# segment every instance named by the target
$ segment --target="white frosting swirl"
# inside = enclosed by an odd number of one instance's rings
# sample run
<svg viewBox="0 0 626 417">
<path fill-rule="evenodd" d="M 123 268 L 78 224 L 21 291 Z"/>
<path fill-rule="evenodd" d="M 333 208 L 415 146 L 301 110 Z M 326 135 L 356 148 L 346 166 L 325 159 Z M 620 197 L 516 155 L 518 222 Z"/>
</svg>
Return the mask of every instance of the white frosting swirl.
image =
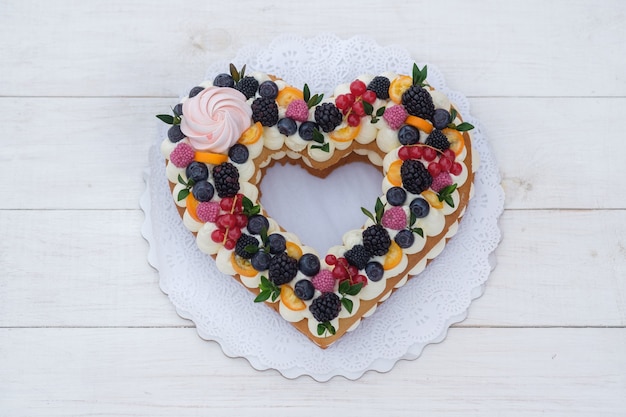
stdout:
<svg viewBox="0 0 626 417">
<path fill-rule="evenodd" d="M 181 131 L 188 137 L 191 144 L 196 150 L 204 150 L 219 153 L 225 153 L 240 137 L 243 132 L 250 127 L 252 112 L 243 93 L 231 88 L 209 86 L 193 97 L 183 102 L 183 117 L 181 123 Z"/>
</svg>

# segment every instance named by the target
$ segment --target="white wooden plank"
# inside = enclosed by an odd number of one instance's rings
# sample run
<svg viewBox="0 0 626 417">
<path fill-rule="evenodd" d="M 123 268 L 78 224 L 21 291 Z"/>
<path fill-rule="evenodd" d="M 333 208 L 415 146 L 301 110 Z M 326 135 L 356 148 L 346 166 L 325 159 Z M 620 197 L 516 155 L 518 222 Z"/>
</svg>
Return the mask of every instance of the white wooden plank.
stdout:
<svg viewBox="0 0 626 417">
<path fill-rule="evenodd" d="M 473 96 L 624 96 L 626 92 L 626 63 L 620 54 L 626 37 L 623 21 L 626 6 L 619 0 L 606 1 L 599 4 L 583 0 L 491 2 L 432 2 L 414 7 L 401 0 L 389 0 L 384 5 L 374 2 L 324 0 L 306 3 L 277 2 L 270 5 L 252 0 L 239 0 L 236 11 L 219 3 L 197 0 L 174 4 L 169 0 L 149 1 L 112 0 L 101 3 L 61 0 L 48 2 L 30 1 L 7 1 L 0 3 L 0 55 L 3 61 L 3 74 L 0 78 L 0 95 L 105 96 L 177 96 L 184 87 L 194 85 L 209 61 L 232 57 L 238 48 L 252 40 L 266 44 L 281 33 L 297 33 L 308 37 L 331 31 L 346 39 L 356 33 L 366 33 L 382 45 L 398 44 L 408 50 L 418 61 L 429 61 L 442 69 L 453 87 Z"/>
<path fill-rule="evenodd" d="M 401 362 L 388 374 L 369 373 L 355 383 L 338 377 L 323 385 L 308 378 L 287 380 L 274 371 L 260 372 L 254 370 L 244 360 L 224 357 L 217 345 L 200 340 L 193 329 L 1 329 L 0 337 L 0 414 L 14 417 L 99 415 L 116 416 L 194 416 L 203 415 L 236 416 L 352 415 L 357 412 L 363 417 L 431 415 L 456 416 L 534 416 L 540 414 L 554 416 L 622 416 L 626 405 L 626 357 L 623 350 L 626 339 L 625 329 L 453 329 L 444 343 L 428 347 L 417 361 Z"/>
<path fill-rule="evenodd" d="M 157 274 L 146 263 L 147 245 L 138 233 L 143 216 L 139 211 L 17 211 L 3 211 L 0 220 L 0 322 L 0 327 L 49 326 L 154 326 L 187 325 L 191 323 L 178 318 L 166 296 L 159 291 Z M 504 239 L 497 251 L 498 266 L 488 282 L 485 295 L 471 306 L 468 320 L 459 326 L 626 326 L 626 226 L 626 211 L 506 211 L 501 221 Z"/>
</svg>

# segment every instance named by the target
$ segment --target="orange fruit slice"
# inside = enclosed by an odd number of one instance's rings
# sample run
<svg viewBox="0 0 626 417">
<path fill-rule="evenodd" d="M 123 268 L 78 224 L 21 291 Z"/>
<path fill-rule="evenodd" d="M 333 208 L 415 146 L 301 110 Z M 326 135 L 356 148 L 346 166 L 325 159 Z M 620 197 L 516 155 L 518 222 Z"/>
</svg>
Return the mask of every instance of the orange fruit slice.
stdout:
<svg viewBox="0 0 626 417">
<path fill-rule="evenodd" d="M 194 157 L 194 161 L 201 162 L 208 164 L 214 165 L 218 165 L 228 160 L 228 155 L 208 152 L 204 151 L 196 151 Z"/>
<path fill-rule="evenodd" d="M 465 147 L 464 142 L 464 138 L 461 132 L 455 129 L 445 128 L 441 131 L 446 137 L 450 143 L 450 149 L 454 151 L 456 155 L 459 155 Z"/>
<path fill-rule="evenodd" d="M 403 161 L 401 160 L 396 160 L 391 164 L 387 173 L 387 178 L 390 183 L 395 186 L 402 186 L 401 168 Z"/>
<path fill-rule="evenodd" d="M 234 269 L 239 275 L 247 277 L 253 277 L 257 275 L 257 271 L 252 266 L 249 260 L 240 257 L 234 252 L 232 252 L 231 257 L 231 263 Z"/>
<path fill-rule="evenodd" d="M 296 311 L 304 310 L 306 308 L 306 304 L 300 299 L 296 296 L 292 288 L 288 285 L 281 285 L 280 298 L 283 305 L 291 310 Z"/>
<path fill-rule="evenodd" d="M 360 125 L 356 126 L 349 126 L 349 125 L 342 128 L 333 131 L 329 134 L 330 138 L 336 141 L 341 142 L 347 142 L 352 140 L 359 134 L 361 126 Z"/>
<path fill-rule="evenodd" d="M 192 218 L 198 222 L 201 222 L 197 216 L 197 208 L 199 204 L 199 203 L 191 193 L 186 197 L 186 207 L 188 212 Z"/>
<path fill-rule="evenodd" d="M 425 133 L 429 134 L 433 131 L 433 126 L 431 122 L 429 121 L 416 116 L 410 115 L 406 118 L 405 123 L 425 132 Z"/>
<path fill-rule="evenodd" d="M 412 77 L 405 75 L 395 78 L 391 83 L 389 89 L 389 95 L 392 101 L 397 104 L 401 104 L 403 94 L 407 89 L 413 85 Z"/>
<path fill-rule="evenodd" d="M 260 138 L 263 131 L 263 127 L 261 122 L 256 122 L 245 131 L 243 133 L 239 139 L 238 142 L 245 145 L 250 145 L 256 143 Z"/>
<path fill-rule="evenodd" d="M 300 246 L 290 241 L 286 241 L 286 249 L 287 255 L 294 259 L 299 260 L 302 255 L 303 254 L 301 249 Z"/>
<path fill-rule="evenodd" d="M 282 107 L 287 107 L 291 101 L 298 99 L 304 99 L 303 92 L 295 87 L 288 86 L 280 90 L 276 98 L 277 104 Z"/>
<path fill-rule="evenodd" d="M 397 266 L 400 262 L 402 258 L 402 250 L 396 242 L 392 240 L 388 251 L 385 257 L 383 265 L 383 270 L 388 270 L 393 268 Z"/>
<path fill-rule="evenodd" d="M 425 198 L 431 206 L 432 207 L 436 209 L 442 209 L 443 207 L 443 202 L 439 200 L 438 195 L 434 192 L 430 190 L 426 190 L 421 193 L 421 196 Z"/>
</svg>

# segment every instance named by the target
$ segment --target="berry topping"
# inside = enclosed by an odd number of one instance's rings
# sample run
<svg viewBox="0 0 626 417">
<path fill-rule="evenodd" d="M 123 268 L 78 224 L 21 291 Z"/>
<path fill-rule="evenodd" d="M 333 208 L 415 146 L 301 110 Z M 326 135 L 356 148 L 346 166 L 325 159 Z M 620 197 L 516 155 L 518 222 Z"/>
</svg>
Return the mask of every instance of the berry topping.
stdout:
<svg viewBox="0 0 626 417">
<path fill-rule="evenodd" d="M 263 251 L 259 251 L 252 255 L 250 262 L 254 269 L 258 271 L 264 271 L 268 269 L 270 264 L 271 259 L 271 255 Z"/>
<path fill-rule="evenodd" d="M 204 87 L 198 86 L 196 86 L 191 89 L 188 95 L 190 99 L 191 98 L 194 97 L 202 91 L 204 90 Z"/>
<path fill-rule="evenodd" d="M 241 236 L 237 239 L 235 249 L 235 253 L 242 258 L 246 259 L 250 259 L 258 250 L 252 249 L 253 248 L 258 248 L 260 242 L 256 238 L 250 235 L 246 234 L 241 234 Z"/>
<path fill-rule="evenodd" d="M 409 208 L 410 210 L 416 218 L 423 218 L 428 215 L 430 210 L 430 206 L 428 202 L 424 198 L 418 197 L 411 201 Z"/>
<path fill-rule="evenodd" d="M 372 79 L 372 81 L 368 84 L 367 89 L 373 91 L 376 95 L 377 98 L 385 100 L 389 99 L 389 94 L 390 80 L 383 76 L 377 76 Z"/>
<path fill-rule="evenodd" d="M 185 135 L 182 133 L 180 125 L 177 124 L 172 126 L 168 129 L 168 138 L 172 143 L 176 143 L 185 138 Z"/>
<path fill-rule="evenodd" d="M 363 245 L 365 248 L 371 255 L 378 256 L 386 254 L 389 248 L 391 241 L 389 234 L 385 228 L 381 225 L 373 225 L 365 229 L 362 234 L 363 240 Z"/>
<path fill-rule="evenodd" d="M 408 115 L 406 111 L 403 106 L 396 105 L 398 106 L 387 107 L 384 112 L 383 117 L 391 129 L 398 130 L 404 123 Z"/>
<path fill-rule="evenodd" d="M 279 89 L 276 83 L 270 80 L 265 81 L 259 85 L 258 90 L 260 96 L 265 98 L 274 99 L 278 96 Z"/>
<path fill-rule="evenodd" d="M 315 289 L 316 289 L 323 293 L 327 292 L 331 292 L 334 290 L 335 282 L 336 282 L 331 271 L 327 270 L 322 270 L 317 274 L 313 277 L 311 281 Z"/>
<path fill-rule="evenodd" d="M 428 162 L 433 161 L 437 156 L 437 151 L 433 148 L 428 147 L 424 147 L 422 151 L 422 157 Z"/>
<path fill-rule="evenodd" d="M 295 121 L 293 119 L 289 118 L 283 118 L 278 121 L 277 126 L 278 129 L 280 133 L 286 136 L 290 136 L 296 133 L 297 129 L 297 125 Z"/>
<path fill-rule="evenodd" d="M 302 99 L 297 99 L 290 102 L 288 106 L 286 111 L 285 116 L 294 120 L 302 122 L 307 121 L 309 116 L 309 108 L 306 102 Z"/>
<path fill-rule="evenodd" d="M 367 249 L 362 245 L 356 245 L 344 253 L 345 260 L 351 265 L 352 265 L 359 269 L 359 270 L 364 269 L 371 256 Z"/>
<path fill-rule="evenodd" d="M 215 187 L 220 198 L 236 196 L 240 188 L 239 179 L 239 173 L 236 167 L 230 163 L 225 162 L 219 165 L 218 165 L 213 168 L 213 175 L 215 183 Z"/>
<path fill-rule="evenodd" d="M 182 103 L 178 103 L 173 109 L 173 113 L 177 116 L 182 116 L 183 114 L 183 105 Z"/>
<path fill-rule="evenodd" d="M 384 270 L 382 265 L 379 262 L 373 261 L 367 264 L 365 268 L 365 272 L 368 278 L 373 282 L 377 282 L 381 280 L 384 274 Z"/>
<path fill-rule="evenodd" d="M 264 228 L 266 231 L 269 227 L 269 222 L 267 218 L 262 215 L 258 214 L 252 216 L 248 219 L 247 230 L 252 234 L 260 234 Z"/>
<path fill-rule="evenodd" d="M 215 222 L 220 212 L 220 207 L 218 203 L 214 202 L 201 202 L 196 209 L 196 215 L 201 222 Z"/>
<path fill-rule="evenodd" d="M 442 170 L 442 169 L 441 165 L 437 162 L 434 162 L 434 161 L 430 163 L 427 168 L 429 172 L 433 178 L 437 176 Z"/>
<path fill-rule="evenodd" d="M 193 160 L 195 153 L 194 149 L 186 143 L 179 143 L 170 154 L 170 160 L 176 167 L 183 168 L 188 166 Z"/>
<path fill-rule="evenodd" d="M 297 261 L 293 258 L 289 257 L 285 252 L 283 252 L 271 258 L 269 266 L 269 280 L 276 285 L 281 285 L 290 282 L 296 275 L 298 271 L 297 266 Z"/>
<path fill-rule="evenodd" d="M 404 125 L 399 129 L 398 134 L 398 138 L 401 144 L 406 145 L 413 145 L 419 142 L 419 137 L 420 137 L 418 129 L 410 125 Z"/>
<path fill-rule="evenodd" d="M 353 95 L 357 97 L 361 96 L 366 90 L 367 88 L 364 82 L 360 80 L 354 80 L 350 85 L 350 90 Z"/>
<path fill-rule="evenodd" d="M 446 128 L 448 124 L 449 122 L 450 124 L 450 114 L 447 110 L 439 108 L 434 111 L 432 120 L 435 128 L 440 130 Z"/>
<path fill-rule="evenodd" d="M 203 163 L 197 162 L 191 162 L 186 169 L 186 175 L 188 179 L 193 181 L 194 183 L 208 179 L 209 173 L 207 166 Z"/>
<path fill-rule="evenodd" d="M 413 232 L 407 229 L 399 231 L 394 238 L 395 243 L 401 248 L 408 248 L 412 246 L 415 240 L 415 237 Z"/>
<path fill-rule="evenodd" d="M 213 85 L 219 87 L 231 87 L 231 88 L 235 86 L 235 84 L 234 80 L 230 74 L 222 73 L 223 74 L 219 74 L 214 78 L 213 83 Z"/>
<path fill-rule="evenodd" d="M 368 90 L 369 91 L 365 91 L 362 96 L 362 100 L 368 103 L 373 104 L 375 101 L 377 97 L 376 95 L 377 94 L 372 91 Z"/>
<path fill-rule="evenodd" d="M 304 279 L 297 281 L 294 287 L 294 292 L 299 299 L 303 300 L 309 300 L 313 298 L 315 289 L 311 281 Z"/>
<path fill-rule="evenodd" d="M 200 202 L 207 202 L 212 199 L 215 191 L 213 185 L 209 182 L 205 180 L 194 183 L 192 190 L 192 193 L 195 199 Z"/>
<path fill-rule="evenodd" d="M 316 121 L 324 132 L 329 132 L 335 129 L 342 121 L 342 115 L 335 105 L 331 103 L 324 103 L 315 108 L 315 119 Z"/>
<path fill-rule="evenodd" d="M 330 321 L 334 319 L 338 316 L 341 309 L 341 301 L 338 295 L 333 292 L 322 293 L 321 296 L 313 300 L 309 308 L 310 311 L 316 320 L 321 323 Z"/>
<path fill-rule="evenodd" d="M 431 95 L 422 86 L 415 85 L 408 88 L 402 95 L 402 103 L 409 114 L 419 117 L 423 119 L 431 120 L 434 112 L 434 106 Z"/>
<path fill-rule="evenodd" d="M 434 129 L 429 135 L 426 139 L 425 144 L 432 147 L 437 149 L 443 151 L 449 148 L 450 144 L 447 138 L 440 130 Z"/>
<path fill-rule="evenodd" d="M 249 153 L 248 149 L 245 145 L 239 144 L 235 144 L 229 149 L 228 154 L 229 158 L 234 162 L 239 164 L 243 164 L 247 161 L 249 157 Z"/>
<path fill-rule="evenodd" d="M 450 176 L 451 175 L 446 172 L 442 172 L 437 176 L 435 177 L 432 184 L 431 183 L 431 187 L 435 192 L 439 192 L 444 188 L 450 185 L 452 185 L 452 180 Z"/>
<path fill-rule="evenodd" d="M 386 195 L 386 199 L 389 204 L 393 206 L 399 206 L 403 205 L 406 200 L 406 192 L 403 188 L 399 187 L 392 187 L 388 189 Z"/>
<path fill-rule="evenodd" d="M 301 124 L 299 128 L 298 132 L 301 138 L 306 141 L 310 141 L 313 140 L 314 134 L 315 129 L 318 129 L 318 124 L 314 122 L 310 121 L 306 121 Z"/>
<path fill-rule="evenodd" d="M 414 160 L 407 160 L 402 163 L 401 170 L 402 186 L 408 191 L 414 194 L 419 194 L 423 191 L 428 189 L 432 182 L 432 177 L 428 171 L 420 161 Z"/>
<path fill-rule="evenodd" d="M 278 107 L 276 103 L 273 99 L 259 97 L 253 101 L 251 106 L 252 112 L 252 118 L 254 122 L 260 122 L 264 126 L 270 127 L 275 125 L 278 121 Z"/>
<path fill-rule="evenodd" d="M 268 242 L 269 250 L 271 254 L 277 254 L 285 251 L 286 247 L 286 240 L 283 235 L 276 233 L 272 233 L 274 234 L 269 235 L 267 240 Z"/>
<path fill-rule="evenodd" d="M 317 274 L 320 270 L 320 261 L 317 255 L 311 253 L 307 253 L 302 255 L 298 261 L 298 269 L 305 275 L 309 276 L 313 276 Z"/>
<path fill-rule="evenodd" d="M 236 89 L 244 94 L 247 100 L 254 97 L 259 86 L 258 82 L 255 78 L 250 76 L 246 76 L 241 79 L 235 86 L 235 90 Z"/>
<path fill-rule="evenodd" d="M 402 207 L 392 207 L 384 212 L 381 221 L 382 226 L 394 230 L 401 230 L 405 228 L 407 224 L 407 218 L 406 213 Z"/>
<path fill-rule="evenodd" d="M 326 255 L 325 259 L 324 259 L 327 264 L 331 266 L 335 265 L 337 263 L 337 259 L 335 255 L 329 254 L 327 255 Z"/>
<path fill-rule="evenodd" d="M 450 174 L 457 176 L 460 175 L 463 169 L 462 165 L 460 163 L 456 162 L 455 162 L 451 165 L 450 170 Z"/>
</svg>

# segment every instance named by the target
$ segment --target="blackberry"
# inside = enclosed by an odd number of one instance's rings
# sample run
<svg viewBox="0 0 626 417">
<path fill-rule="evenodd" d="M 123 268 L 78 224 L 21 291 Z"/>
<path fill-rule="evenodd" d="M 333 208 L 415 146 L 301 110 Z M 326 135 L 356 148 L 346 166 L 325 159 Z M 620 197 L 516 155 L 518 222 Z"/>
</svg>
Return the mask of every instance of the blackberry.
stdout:
<svg viewBox="0 0 626 417">
<path fill-rule="evenodd" d="M 234 87 L 243 94 L 248 99 L 254 97 L 256 93 L 259 86 L 258 82 L 255 78 L 250 76 L 246 76 L 240 80 Z"/>
<path fill-rule="evenodd" d="M 334 319 L 338 316 L 341 309 L 341 299 L 335 293 L 329 292 L 323 294 L 314 300 L 309 307 L 309 309 L 315 319 L 321 323 L 330 321 Z"/>
<path fill-rule="evenodd" d="M 367 89 L 375 92 L 377 98 L 385 100 L 389 98 L 389 94 L 390 80 L 383 76 L 377 76 L 372 79 L 372 81 L 368 84 Z"/>
<path fill-rule="evenodd" d="M 249 153 L 248 149 L 245 145 L 241 144 L 235 144 L 229 149 L 228 154 L 230 159 L 234 162 L 239 164 L 243 164 L 247 161 L 249 157 Z"/>
<path fill-rule="evenodd" d="M 213 85 L 219 87 L 229 87 L 233 88 L 235 86 L 235 82 L 230 74 L 222 73 L 223 74 L 218 74 L 213 81 Z"/>
<path fill-rule="evenodd" d="M 190 99 L 191 98 L 194 97 L 202 91 L 204 90 L 204 87 L 198 86 L 196 86 L 191 89 L 188 95 Z"/>
<path fill-rule="evenodd" d="M 409 114 L 425 119 L 431 120 L 434 112 L 434 106 L 431 95 L 423 87 L 417 86 L 411 86 L 402 94 L 402 103 Z"/>
<path fill-rule="evenodd" d="M 371 257 L 371 255 L 366 248 L 362 245 L 356 245 L 344 253 L 344 256 L 348 263 L 358 268 L 359 270 L 364 269 L 368 262 Z"/>
<path fill-rule="evenodd" d="M 296 276 L 298 271 L 297 264 L 297 260 L 287 255 L 288 254 L 284 252 L 275 256 L 270 260 L 268 277 L 270 281 L 277 285 L 285 284 L 291 281 Z"/>
<path fill-rule="evenodd" d="M 332 103 L 323 103 L 315 109 L 315 119 L 324 132 L 330 132 L 334 130 L 342 121 L 342 114 L 336 106 Z"/>
<path fill-rule="evenodd" d="M 447 110 L 439 108 L 434 111 L 433 118 L 433 124 L 436 129 L 441 129 L 439 130 L 446 128 L 447 126 L 450 122 L 450 114 Z"/>
<path fill-rule="evenodd" d="M 213 175 L 215 184 L 215 188 L 220 198 L 231 197 L 235 196 L 238 192 L 240 188 L 239 179 L 239 173 L 236 167 L 230 163 L 225 162 L 219 165 L 218 165 L 213 168 Z"/>
<path fill-rule="evenodd" d="M 363 245 L 369 253 L 375 256 L 381 256 L 387 253 L 391 244 L 391 239 L 387 230 L 381 225 L 372 225 L 362 232 L 363 241 Z"/>
<path fill-rule="evenodd" d="M 419 194 L 429 188 L 432 183 L 432 176 L 420 161 L 410 159 L 403 162 L 401 168 L 401 175 L 403 187 L 408 191 L 414 194 Z"/>
<path fill-rule="evenodd" d="M 185 174 L 187 178 L 195 183 L 205 180 L 207 180 L 209 176 L 209 172 L 207 167 L 204 163 L 193 161 L 186 168 Z"/>
<path fill-rule="evenodd" d="M 172 125 L 168 130 L 167 135 L 168 133 L 168 138 L 172 143 L 176 143 L 185 138 L 184 132 L 183 134 L 180 125 Z"/>
<path fill-rule="evenodd" d="M 235 253 L 242 258 L 247 259 L 251 259 L 255 253 L 247 251 L 246 248 L 250 246 L 254 246 L 258 248 L 260 242 L 256 238 L 250 235 L 246 234 L 242 234 L 237 241 L 235 247 Z"/>
<path fill-rule="evenodd" d="M 252 112 L 252 118 L 254 122 L 260 122 L 264 126 L 270 127 L 275 125 L 278 121 L 278 107 L 275 101 L 272 99 L 260 97 L 260 98 L 255 99 L 251 106 Z"/>
<path fill-rule="evenodd" d="M 443 151 L 449 148 L 450 144 L 447 138 L 441 131 L 437 129 L 433 129 L 433 130 L 426 139 L 425 144 L 440 150 Z"/>
</svg>

